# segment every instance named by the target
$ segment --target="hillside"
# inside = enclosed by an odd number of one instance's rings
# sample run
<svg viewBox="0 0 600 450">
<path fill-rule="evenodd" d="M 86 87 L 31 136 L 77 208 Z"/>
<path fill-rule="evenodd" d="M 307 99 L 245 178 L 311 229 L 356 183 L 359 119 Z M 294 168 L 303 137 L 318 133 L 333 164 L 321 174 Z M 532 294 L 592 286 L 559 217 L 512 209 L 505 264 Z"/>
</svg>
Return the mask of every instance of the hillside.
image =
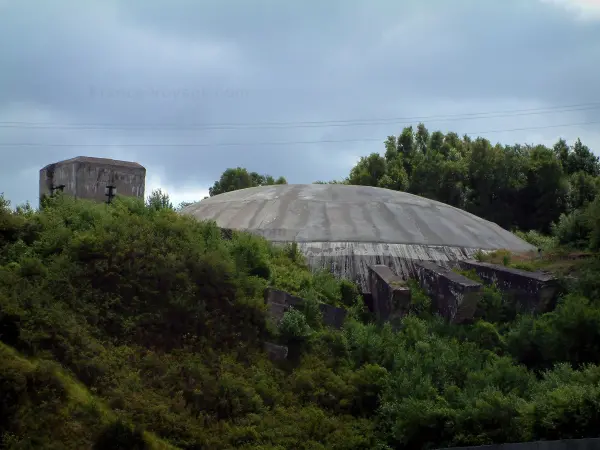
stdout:
<svg viewBox="0 0 600 450">
<path fill-rule="evenodd" d="M 563 295 L 555 311 L 539 316 L 518 316 L 510 301 L 492 287 L 487 287 L 473 325 L 448 325 L 431 314 L 429 299 L 415 287 L 411 311 L 398 330 L 374 325 L 354 286 L 324 273 L 310 273 L 294 247 L 275 248 L 262 239 L 239 232 L 225 238 L 213 223 L 200 223 L 174 212 L 168 198 L 158 191 L 146 202 L 118 198 L 111 206 L 57 196 L 46 200 L 38 212 L 23 206 L 13 211 L 0 196 L 0 449 L 75 449 L 353 449 L 422 448 L 597 436 L 600 413 L 600 261 L 595 254 L 600 240 L 600 199 L 596 195 L 597 174 L 589 174 L 587 198 L 576 204 L 575 176 L 564 174 L 559 152 L 538 149 L 522 155 L 542 154 L 550 167 L 559 167 L 558 180 L 551 179 L 541 164 L 528 159 L 525 189 L 543 181 L 547 200 L 562 205 L 556 216 L 521 236 L 544 250 L 542 259 L 524 260 L 509 254 L 480 255 L 504 265 L 554 271 L 561 277 Z M 269 285 L 308 299 L 304 311 L 287 312 L 278 330 L 268 322 L 262 292 Z M 342 331 L 322 327 L 317 302 L 347 307 L 350 315 Z M 484 206 L 477 198 L 497 199 L 505 185 L 491 183 L 486 194 L 468 186 L 460 183 L 471 209 Z M 265 340 L 289 345 L 290 358 L 274 364 L 262 350 Z M 499 174 L 512 149 L 487 168 Z M 555 184 L 563 185 L 566 198 L 550 195 Z M 468 147 L 463 156 L 470 159 L 478 147 Z M 487 215 L 504 210 L 488 205 Z M 370 172 L 356 169 L 364 181 Z M 412 161 L 429 160 L 424 156 L 412 156 Z M 431 161 L 446 161 L 431 155 Z"/>
</svg>

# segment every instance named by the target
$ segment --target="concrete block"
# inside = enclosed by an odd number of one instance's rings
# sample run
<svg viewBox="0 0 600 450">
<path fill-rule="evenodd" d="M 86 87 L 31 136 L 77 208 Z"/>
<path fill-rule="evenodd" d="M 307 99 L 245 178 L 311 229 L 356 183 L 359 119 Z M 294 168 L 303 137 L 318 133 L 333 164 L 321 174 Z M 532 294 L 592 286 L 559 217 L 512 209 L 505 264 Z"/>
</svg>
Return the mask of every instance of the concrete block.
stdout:
<svg viewBox="0 0 600 450">
<path fill-rule="evenodd" d="M 288 355 L 288 347 L 286 346 L 278 345 L 273 343 L 265 342 L 263 347 L 268 356 L 271 361 L 278 361 L 285 360 Z"/>
<path fill-rule="evenodd" d="M 474 270 L 481 279 L 487 284 L 495 284 L 500 291 L 507 293 L 513 296 L 523 310 L 535 313 L 541 313 L 546 312 L 554 308 L 558 289 L 558 283 L 554 276 L 540 272 L 530 272 L 499 265 L 482 262 L 469 260 L 460 262 L 460 267 L 466 270 Z"/>
<path fill-rule="evenodd" d="M 388 321 L 400 318 L 408 313 L 411 302 L 411 293 L 409 289 L 402 278 L 394 274 L 388 266 L 382 265 L 373 265 L 368 267 L 369 273 L 369 282 L 372 299 L 373 311 L 380 322 Z"/>
<path fill-rule="evenodd" d="M 290 294 L 284 291 L 271 288 L 268 288 L 265 293 L 265 302 L 268 308 L 269 314 L 274 321 L 278 324 L 287 310 L 291 308 L 301 309 L 303 307 L 305 300 L 299 297 Z M 323 304 L 318 304 L 323 318 L 323 323 L 327 326 L 338 328 L 342 327 L 347 314 L 345 309 Z"/>
<path fill-rule="evenodd" d="M 346 309 L 335 307 L 330 305 L 324 304 L 319 305 L 323 319 L 323 323 L 328 326 L 339 329 L 343 326 L 347 313 Z"/>
<path fill-rule="evenodd" d="M 415 268 L 418 279 L 421 286 L 428 294 L 432 299 L 432 306 L 441 316 L 454 323 L 460 323 L 472 319 L 482 295 L 482 285 L 450 270 L 429 261 L 419 261 L 415 263 Z"/>
</svg>

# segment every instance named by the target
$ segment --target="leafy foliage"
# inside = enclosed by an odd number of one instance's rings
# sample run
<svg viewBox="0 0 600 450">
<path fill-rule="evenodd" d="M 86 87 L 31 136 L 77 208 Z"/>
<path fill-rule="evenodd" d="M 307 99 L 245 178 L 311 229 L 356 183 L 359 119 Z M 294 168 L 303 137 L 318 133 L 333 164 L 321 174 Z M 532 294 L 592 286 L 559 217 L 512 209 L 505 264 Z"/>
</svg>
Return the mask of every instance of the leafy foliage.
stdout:
<svg viewBox="0 0 600 450">
<path fill-rule="evenodd" d="M 240 189 L 267 185 L 284 184 L 288 184 L 284 177 L 275 178 L 269 175 L 261 175 L 255 172 L 249 172 L 245 169 L 240 167 L 227 169 L 209 190 L 209 195 L 212 196 Z"/>
</svg>

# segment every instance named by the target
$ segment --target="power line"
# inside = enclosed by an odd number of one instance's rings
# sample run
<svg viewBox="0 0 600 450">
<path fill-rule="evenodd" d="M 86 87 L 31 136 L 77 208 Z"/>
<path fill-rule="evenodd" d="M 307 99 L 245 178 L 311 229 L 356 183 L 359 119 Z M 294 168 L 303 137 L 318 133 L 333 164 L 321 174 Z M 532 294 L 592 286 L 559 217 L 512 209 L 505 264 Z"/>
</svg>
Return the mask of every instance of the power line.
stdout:
<svg viewBox="0 0 600 450">
<path fill-rule="evenodd" d="M 88 143 L 84 144 L 52 143 L 0 143 L 1 147 L 107 147 L 111 146 L 126 147 L 170 147 L 174 148 L 183 147 L 212 147 L 235 146 L 248 146 L 289 145 L 310 144 L 333 143 L 368 142 L 383 141 L 381 138 L 360 138 L 358 139 L 322 140 L 300 141 L 260 142 L 244 142 L 222 143 L 170 143 L 120 144 L 92 144 Z M 597 121 L 591 121 L 567 124 L 506 129 L 501 129 L 462 133 L 468 135 L 479 135 L 495 133 L 547 129 L 596 124 L 600 124 L 600 120 Z"/>
<path fill-rule="evenodd" d="M 199 124 L 151 123 L 126 124 L 94 123 L 74 123 L 68 124 L 18 121 L 0 121 L 0 128 L 45 129 L 104 130 L 112 129 L 119 130 L 137 130 L 141 129 L 158 130 L 170 129 L 175 130 L 191 129 L 202 130 L 245 129 L 292 128 L 309 128 L 359 126 L 395 124 L 408 124 L 420 121 L 446 121 L 469 120 L 537 115 L 584 111 L 600 109 L 600 102 L 550 107 L 458 114 L 369 119 L 365 119 L 295 122 L 214 123 Z"/>
</svg>

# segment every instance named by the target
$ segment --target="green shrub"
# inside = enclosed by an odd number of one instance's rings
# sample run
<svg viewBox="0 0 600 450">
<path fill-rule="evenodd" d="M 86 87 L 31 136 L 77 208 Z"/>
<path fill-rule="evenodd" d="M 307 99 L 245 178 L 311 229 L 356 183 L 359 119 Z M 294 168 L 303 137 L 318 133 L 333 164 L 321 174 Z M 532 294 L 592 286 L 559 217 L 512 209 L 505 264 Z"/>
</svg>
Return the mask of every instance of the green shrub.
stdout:
<svg viewBox="0 0 600 450">
<path fill-rule="evenodd" d="M 548 236 L 541 233 L 535 230 L 532 230 L 525 232 L 517 230 L 516 229 L 515 234 L 522 239 L 531 244 L 537 248 L 542 250 L 547 251 L 554 249 L 558 243 L 554 236 Z"/>
<path fill-rule="evenodd" d="M 303 340 L 312 334 L 312 330 L 307 321 L 306 317 L 302 312 L 295 309 L 286 312 L 283 317 L 279 325 L 279 330 L 280 334 L 286 341 L 295 340 Z"/>
<path fill-rule="evenodd" d="M 341 300 L 342 305 L 347 308 L 351 308 L 353 306 L 358 302 L 362 302 L 359 291 L 358 286 L 354 283 L 348 280 L 343 279 L 339 284 Z"/>
<path fill-rule="evenodd" d="M 557 223 L 552 225 L 552 234 L 557 240 L 559 244 L 576 248 L 586 248 L 588 245 L 588 240 L 591 230 L 584 210 L 575 210 L 569 214 L 562 214 Z"/>
</svg>

